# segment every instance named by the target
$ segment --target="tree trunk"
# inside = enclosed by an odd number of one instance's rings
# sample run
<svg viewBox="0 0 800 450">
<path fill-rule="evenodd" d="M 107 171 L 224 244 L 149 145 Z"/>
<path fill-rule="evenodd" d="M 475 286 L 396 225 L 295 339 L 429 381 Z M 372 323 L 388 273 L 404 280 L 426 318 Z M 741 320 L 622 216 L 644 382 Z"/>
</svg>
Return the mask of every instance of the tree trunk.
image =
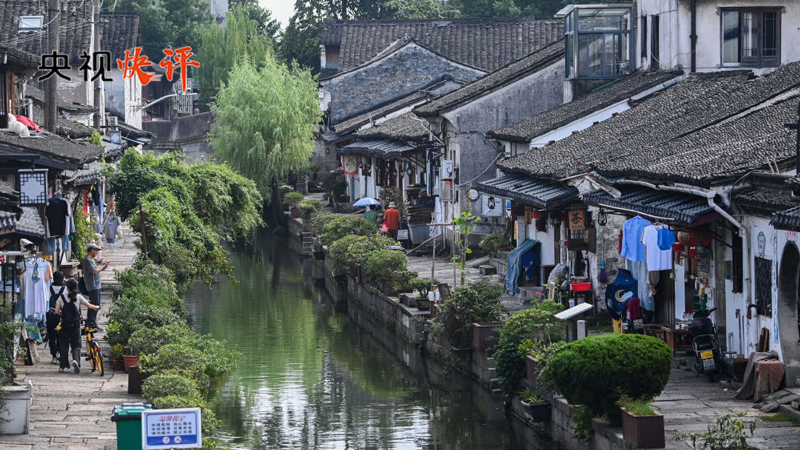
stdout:
<svg viewBox="0 0 800 450">
<path fill-rule="evenodd" d="M 273 217 L 277 226 L 285 227 L 287 223 L 286 217 L 282 210 L 281 203 L 281 199 L 280 192 L 277 180 L 273 180 L 271 190 L 271 201 L 272 205 Z"/>
</svg>

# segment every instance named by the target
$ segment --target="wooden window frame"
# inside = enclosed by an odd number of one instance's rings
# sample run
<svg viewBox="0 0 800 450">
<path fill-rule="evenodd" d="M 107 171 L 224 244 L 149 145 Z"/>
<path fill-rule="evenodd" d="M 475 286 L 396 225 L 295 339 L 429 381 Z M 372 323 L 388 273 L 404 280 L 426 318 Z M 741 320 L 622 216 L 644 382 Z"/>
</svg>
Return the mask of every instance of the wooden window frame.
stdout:
<svg viewBox="0 0 800 450">
<path fill-rule="evenodd" d="M 782 29 L 781 8 L 723 8 L 720 17 L 720 61 L 723 67 L 751 67 L 755 68 L 772 67 L 778 67 L 781 63 L 781 33 Z M 739 54 L 739 62 L 724 62 L 725 43 L 724 28 L 724 12 L 735 12 L 739 14 L 738 50 Z M 758 56 L 748 57 L 743 56 L 743 38 L 744 22 L 743 15 L 746 13 L 755 13 L 757 22 L 756 41 L 756 48 L 758 52 Z M 776 16 L 776 56 L 763 57 L 763 33 L 764 13 L 774 13 Z"/>
</svg>

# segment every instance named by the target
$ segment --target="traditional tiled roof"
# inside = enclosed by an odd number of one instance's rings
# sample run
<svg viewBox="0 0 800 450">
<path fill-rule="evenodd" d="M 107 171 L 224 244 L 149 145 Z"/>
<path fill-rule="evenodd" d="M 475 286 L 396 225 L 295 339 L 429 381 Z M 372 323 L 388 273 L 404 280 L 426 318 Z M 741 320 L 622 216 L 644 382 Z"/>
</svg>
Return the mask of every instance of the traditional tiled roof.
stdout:
<svg viewBox="0 0 800 450">
<path fill-rule="evenodd" d="M 81 143 L 62 138 L 54 135 L 40 138 L 33 137 L 29 138 L 22 138 L 13 133 L 4 131 L 0 131 L 0 148 L 15 148 L 29 153 L 38 154 L 44 156 L 76 166 L 99 160 L 103 153 L 103 148 L 87 143 Z"/>
<path fill-rule="evenodd" d="M 791 191 L 787 189 L 781 189 L 759 186 L 748 186 L 734 190 L 731 196 L 732 204 L 737 207 L 744 208 L 750 212 L 766 216 L 768 217 L 772 212 L 787 210 L 799 204 L 792 197 Z"/>
<path fill-rule="evenodd" d="M 339 57 L 339 71 L 348 70 L 370 60 L 398 39 L 410 38 L 452 60 L 490 72 L 506 65 L 563 37 L 563 20 L 535 20 L 531 18 L 513 19 L 401 20 L 388 20 L 346 21 L 326 20 L 321 39 L 323 45 L 340 46 Z"/>
<path fill-rule="evenodd" d="M 395 142 L 384 140 L 369 140 L 367 141 L 360 141 L 346 146 L 337 151 L 337 154 L 342 155 L 355 154 L 377 156 L 386 159 L 397 158 L 416 151 L 416 148 L 401 142 Z"/>
<path fill-rule="evenodd" d="M 543 209 L 548 207 L 556 202 L 576 198 L 578 194 L 577 189 L 563 183 L 506 176 L 502 176 L 493 179 L 477 183 L 476 190 L 489 194 L 510 198 Z"/>
<path fill-rule="evenodd" d="M 627 176 L 638 175 L 644 178 L 662 178 L 694 182 L 710 182 L 709 177 L 730 176 L 765 165 L 766 161 L 790 157 L 787 145 L 790 132 L 782 127 L 785 120 L 796 116 L 787 105 L 778 104 L 758 110 L 754 108 L 800 85 L 800 61 L 783 66 L 764 76 L 756 78 L 748 71 L 697 73 L 638 106 L 547 146 L 498 163 L 503 171 L 558 179 L 595 170 L 606 176 Z"/>
<path fill-rule="evenodd" d="M 421 90 L 366 113 L 359 115 L 333 126 L 334 131 L 340 136 L 354 131 L 362 126 L 367 124 L 374 120 L 385 116 L 393 112 L 420 102 L 429 97 L 428 91 Z"/>
<path fill-rule="evenodd" d="M 582 200 L 588 205 L 636 212 L 649 217 L 684 225 L 690 225 L 707 215 L 715 212 L 705 198 L 688 194 L 675 192 L 654 190 L 641 187 L 621 189 L 622 195 L 616 198 L 604 191 L 595 191 L 583 195 Z"/>
<path fill-rule="evenodd" d="M 83 114 L 92 113 L 97 111 L 97 108 L 93 106 L 80 104 L 75 102 L 67 102 L 59 99 L 58 104 L 58 109 L 65 112 Z M 37 87 L 30 85 L 25 86 L 26 97 L 31 98 L 39 104 L 44 105 L 45 92 Z"/>
<path fill-rule="evenodd" d="M 78 139 L 87 137 L 91 135 L 92 129 L 67 119 L 59 115 L 57 118 L 57 128 L 55 132 L 60 136 L 72 139 Z M 34 104 L 32 121 L 41 127 L 44 125 L 44 112 L 42 106 Z"/>
<path fill-rule="evenodd" d="M 71 183 L 75 186 L 89 185 L 102 178 L 102 172 L 105 165 L 101 162 L 97 161 L 89 164 L 86 167 L 67 174 L 67 178 L 66 182 Z"/>
<path fill-rule="evenodd" d="M 13 68 L 28 69 L 36 69 L 39 67 L 41 60 L 39 56 L 14 48 L 2 45 L 0 45 L 0 55 L 3 55 L 7 58 L 5 63 Z"/>
<path fill-rule="evenodd" d="M 15 232 L 18 234 L 40 238 L 44 238 L 46 234 L 44 223 L 36 208 L 34 207 L 25 206 L 21 208 L 23 212 L 16 223 Z"/>
<path fill-rule="evenodd" d="M 379 139 L 412 142 L 424 142 L 428 140 L 430 133 L 422 124 L 417 116 L 410 112 L 400 116 L 390 119 L 358 132 L 354 135 L 360 139 Z"/>
<path fill-rule="evenodd" d="M 47 10 L 48 2 L 39 0 L 4 0 L 0 9 L 0 44 L 30 53 L 40 58 L 47 46 L 46 31 L 19 33 L 18 29 L 20 16 L 37 15 L 45 16 L 45 24 L 49 20 Z M 60 1 L 61 11 L 59 16 L 60 26 L 60 34 L 59 47 L 60 53 L 69 55 L 70 65 L 82 63 L 80 56 L 83 51 L 91 54 L 93 7 L 93 1 L 73 2 Z"/>
<path fill-rule="evenodd" d="M 486 95 L 515 82 L 564 59 L 564 41 L 557 41 L 527 56 L 466 85 L 447 94 L 442 95 L 431 101 L 414 109 L 417 115 L 425 117 L 431 117 L 454 109 Z"/>
<path fill-rule="evenodd" d="M 800 206 L 796 206 L 796 207 L 780 212 L 774 214 L 769 224 L 777 229 L 781 229 L 795 231 L 800 231 Z"/>
<path fill-rule="evenodd" d="M 120 59 L 124 59 L 125 54 L 125 50 L 131 50 L 136 47 L 139 33 L 139 17 L 138 13 L 127 12 L 123 13 L 116 12 L 114 13 L 101 13 L 100 37 L 101 49 L 110 52 L 112 57 L 112 67 L 116 67 L 113 60 Z M 160 58 L 164 55 L 152 55 L 151 58 Z"/>
<path fill-rule="evenodd" d="M 533 138 L 566 125 L 585 116 L 622 101 L 627 100 L 639 93 L 658 86 L 683 74 L 683 70 L 667 70 L 658 72 L 638 71 L 625 77 L 618 79 L 572 101 L 556 107 L 545 112 L 528 117 L 519 122 L 493 131 L 489 133 L 497 138 L 513 142 L 528 142 Z"/>
</svg>

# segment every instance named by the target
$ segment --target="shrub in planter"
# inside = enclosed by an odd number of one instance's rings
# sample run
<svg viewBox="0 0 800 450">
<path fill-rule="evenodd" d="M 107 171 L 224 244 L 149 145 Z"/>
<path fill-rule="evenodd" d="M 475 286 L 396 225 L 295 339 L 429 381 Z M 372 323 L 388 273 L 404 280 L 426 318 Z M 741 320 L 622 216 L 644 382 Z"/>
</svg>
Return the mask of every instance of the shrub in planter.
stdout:
<svg viewBox="0 0 800 450">
<path fill-rule="evenodd" d="M 365 276 L 378 287 L 383 287 L 384 283 L 393 283 L 395 276 L 399 273 L 406 270 L 408 260 L 406 255 L 403 252 L 391 250 L 383 249 L 376 251 L 369 255 L 364 265 Z"/>
<path fill-rule="evenodd" d="M 219 425 L 219 421 L 216 417 L 212 410 L 206 403 L 199 391 L 195 391 L 195 393 L 183 396 L 175 395 L 168 395 L 151 399 L 155 409 L 193 408 L 201 408 L 203 440 L 204 448 L 210 448 L 206 436 L 210 436 Z"/>
<path fill-rule="evenodd" d="M 550 366 L 553 356 L 567 343 L 563 341 L 557 341 L 544 346 L 534 346 L 530 355 L 536 364 L 536 377 L 538 386 L 550 392 L 554 392 L 555 388 L 552 377 Z M 527 343 L 533 341 L 528 341 L 522 345 L 527 347 Z"/>
<path fill-rule="evenodd" d="M 171 343 L 186 342 L 190 342 L 194 340 L 196 336 L 194 332 L 188 328 L 185 324 L 173 324 L 155 328 L 144 328 L 136 331 L 129 337 L 128 346 L 133 354 L 138 356 L 142 354 L 153 355 L 159 351 L 164 346 Z"/>
<path fill-rule="evenodd" d="M 153 399 L 173 395 L 184 397 L 190 397 L 199 393 L 196 382 L 188 377 L 175 374 L 159 374 L 148 377 L 144 382 L 142 388 L 142 393 L 145 398 L 152 401 Z"/>
<path fill-rule="evenodd" d="M 422 278 L 415 278 L 410 281 L 409 287 L 419 293 L 418 298 L 427 299 L 428 294 L 433 284 L 434 285 L 438 285 L 440 280 L 434 279 L 432 283 L 431 278 Z"/>
<path fill-rule="evenodd" d="M 300 215 L 302 219 L 307 221 L 312 219 L 315 214 L 320 210 L 322 206 L 319 200 L 315 200 L 311 199 L 302 201 L 299 205 Z"/>
<path fill-rule="evenodd" d="M 606 414 L 613 424 L 620 423 L 620 413 L 616 403 L 622 394 L 632 398 L 654 398 L 661 393 L 668 380 L 672 362 L 672 354 L 669 347 L 662 341 L 651 336 L 631 334 L 608 334 L 610 335 L 591 336 L 566 345 L 555 354 L 548 366 L 556 389 L 571 403 L 585 405 L 594 416 Z"/>
<path fill-rule="evenodd" d="M 349 235 L 337 240 L 330 245 L 330 254 L 333 265 L 333 275 L 344 275 L 351 266 L 356 263 L 351 258 L 349 251 L 350 245 L 355 242 L 362 239 L 367 239 L 363 236 Z"/>
<path fill-rule="evenodd" d="M 506 236 L 504 232 L 497 231 L 486 235 L 481 239 L 480 244 L 481 249 L 493 257 L 497 256 L 497 250 L 508 244 L 509 240 Z"/>
<path fill-rule="evenodd" d="M 141 370 L 152 375 L 165 374 L 169 374 L 182 375 L 195 381 L 199 389 L 206 389 L 209 385 L 209 379 L 206 374 L 207 364 L 203 352 L 184 343 L 175 343 L 166 345 L 153 355 L 142 355 L 140 362 Z"/>
<path fill-rule="evenodd" d="M 127 345 L 131 334 L 143 328 L 156 328 L 167 325 L 182 325 L 186 322 L 169 308 L 151 305 L 126 298 L 115 302 L 109 314 L 109 324 L 106 329 L 106 338 L 111 345 L 120 344 Z"/>
<path fill-rule="evenodd" d="M 530 348 L 522 348 L 521 345 L 527 340 L 531 340 L 537 346 L 544 346 L 564 339 L 563 331 L 560 321 L 553 316 L 563 309 L 562 305 L 547 298 L 539 303 L 533 305 L 530 309 L 518 312 L 509 317 L 501 332 L 494 358 L 496 363 L 495 367 L 499 384 L 505 395 L 510 397 L 517 390 L 519 381 L 525 374 L 525 359 Z"/>
<path fill-rule="evenodd" d="M 342 215 L 331 213 L 318 213 L 313 216 L 311 220 L 313 229 L 316 234 L 321 234 L 325 225 L 331 222 Z"/>
<path fill-rule="evenodd" d="M 472 344 L 473 322 L 498 322 L 506 310 L 500 300 L 505 290 L 502 286 L 491 284 L 485 280 L 481 281 L 456 289 L 454 295 L 441 306 L 436 317 L 431 321 L 441 323 L 442 335 L 456 348 L 468 347 Z"/>
<path fill-rule="evenodd" d="M 133 299 L 139 302 L 171 308 L 177 315 L 184 315 L 185 311 L 173 275 L 170 270 L 147 259 L 139 259 L 132 268 L 121 271 L 116 271 L 115 275 L 120 285 L 112 294 L 115 301 L 122 298 Z"/>
<path fill-rule="evenodd" d="M 358 235 L 367 236 L 376 234 L 377 230 L 376 224 L 369 222 L 361 217 L 351 216 L 340 216 L 323 226 L 322 241 L 324 245 L 329 245 L 347 235 Z"/>
<path fill-rule="evenodd" d="M 664 426 L 664 417 L 653 409 L 651 405 L 651 399 L 633 399 L 623 394 L 617 402 L 621 409 L 622 419 L 623 435 L 624 439 L 634 444 L 638 448 L 663 448 L 665 445 Z"/>
<path fill-rule="evenodd" d="M 399 292 L 408 292 L 413 291 L 411 284 L 412 280 L 418 279 L 418 272 L 415 271 L 403 270 L 396 275 L 394 289 Z"/>
<path fill-rule="evenodd" d="M 297 192 L 289 192 L 284 195 L 283 200 L 283 204 L 289 207 L 296 207 L 303 201 L 304 197 L 303 193 Z"/>
</svg>

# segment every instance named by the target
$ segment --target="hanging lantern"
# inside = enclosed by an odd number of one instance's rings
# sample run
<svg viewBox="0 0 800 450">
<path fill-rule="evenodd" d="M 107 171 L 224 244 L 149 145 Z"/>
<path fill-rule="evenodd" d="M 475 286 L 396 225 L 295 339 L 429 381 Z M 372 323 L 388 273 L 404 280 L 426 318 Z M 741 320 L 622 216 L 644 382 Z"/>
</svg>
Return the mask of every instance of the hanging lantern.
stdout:
<svg viewBox="0 0 800 450">
<path fill-rule="evenodd" d="M 694 247 L 697 242 L 697 238 L 696 234 L 686 231 L 681 231 L 677 233 L 677 238 L 678 242 L 679 242 L 685 246 L 690 247 Z"/>
<path fill-rule="evenodd" d="M 541 219 L 545 217 L 546 213 L 543 211 L 533 210 L 532 213 L 532 217 L 535 219 Z"/>
</svg>

